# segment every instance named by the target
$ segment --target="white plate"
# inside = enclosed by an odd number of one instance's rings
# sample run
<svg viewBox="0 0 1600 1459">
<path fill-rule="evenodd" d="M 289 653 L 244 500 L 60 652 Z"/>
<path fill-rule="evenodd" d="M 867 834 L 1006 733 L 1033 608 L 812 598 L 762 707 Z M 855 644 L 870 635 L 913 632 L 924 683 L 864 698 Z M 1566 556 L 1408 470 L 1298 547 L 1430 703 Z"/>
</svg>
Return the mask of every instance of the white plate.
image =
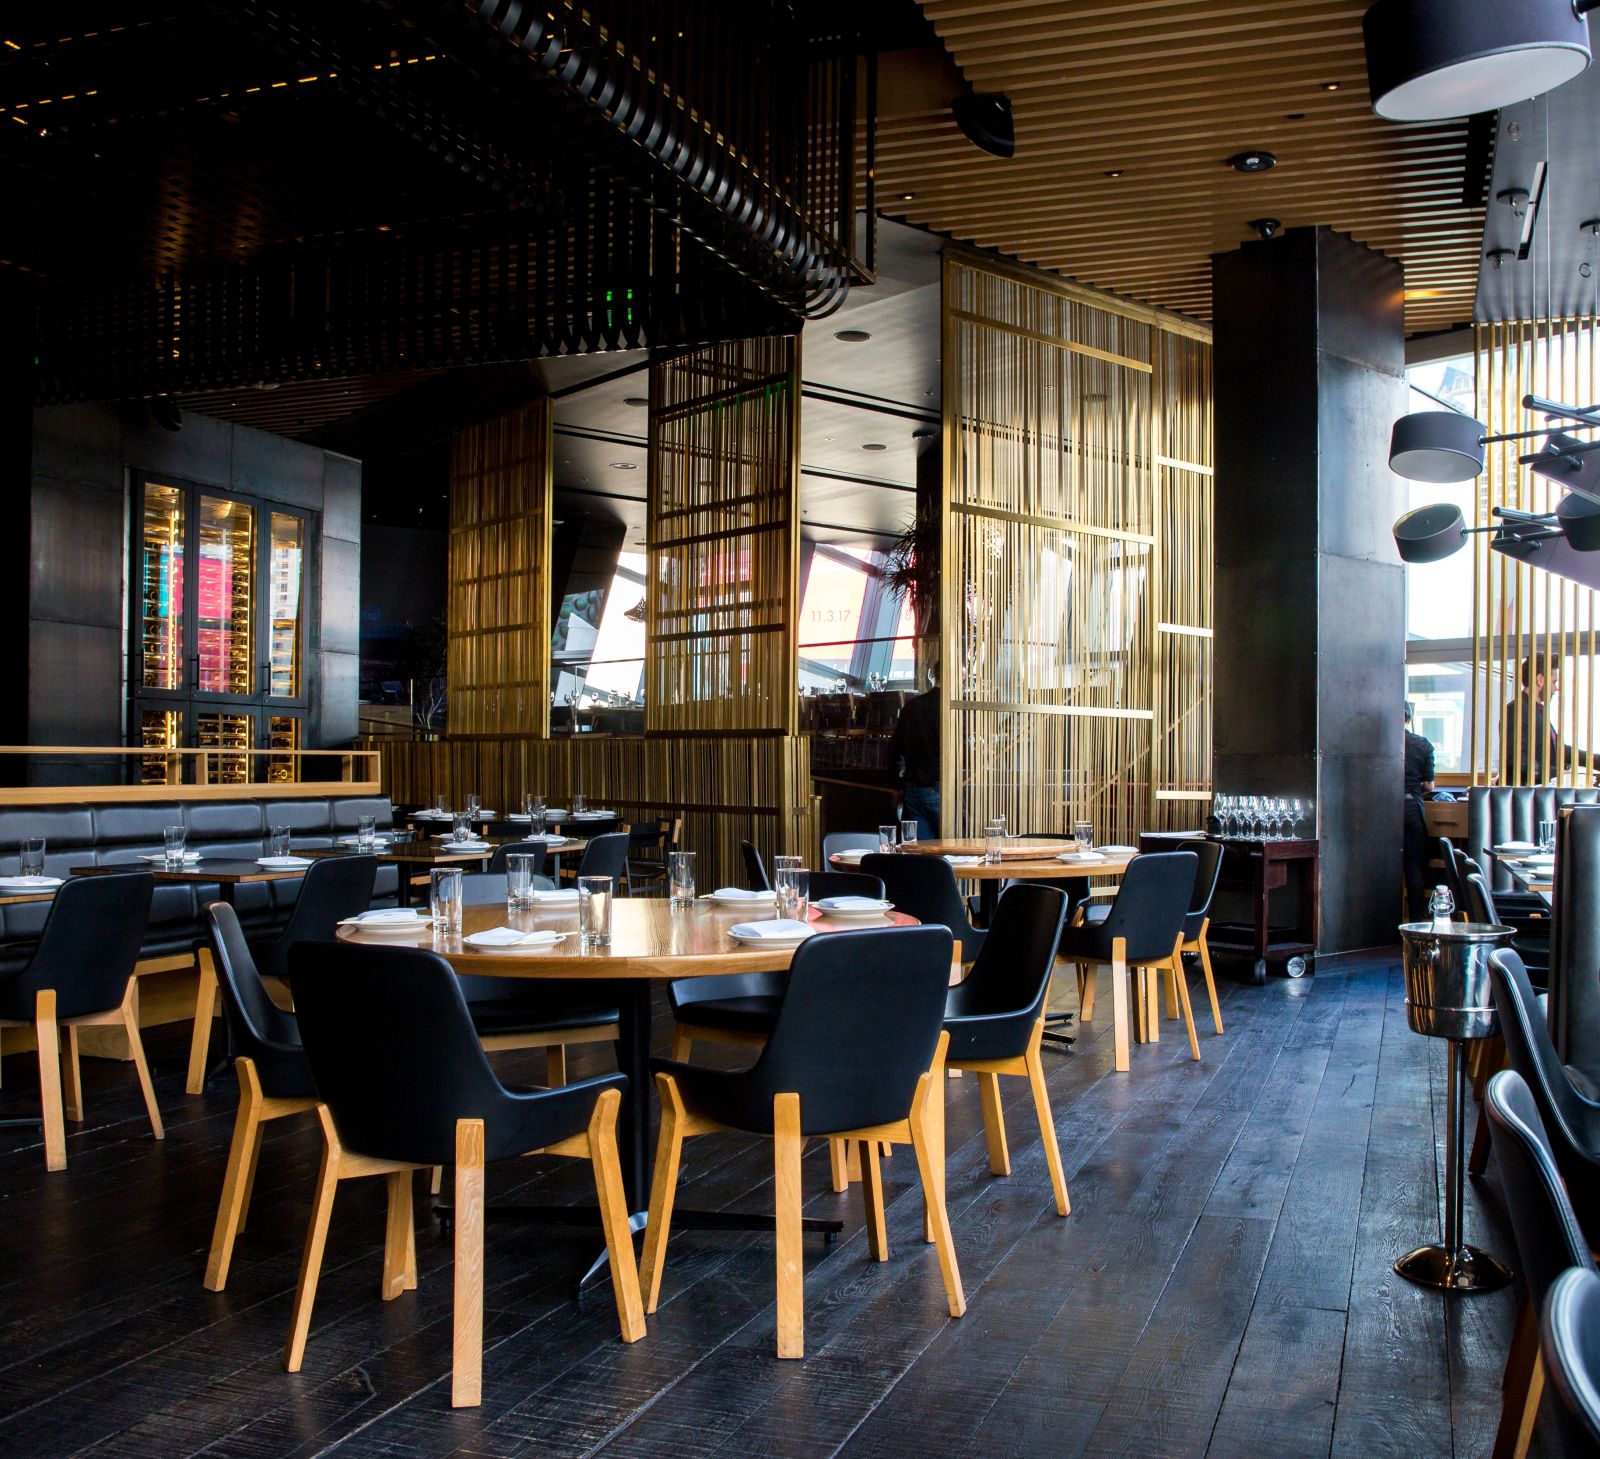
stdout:
<svg viewBox="0 0 1600 1459">
<path fill-rule="evenodd" d="M 257 864 L 263 868 L 272 869 L 291 869 L 307 867 L 313 865 L 313 859 L 292 855 L 284 856 L 266 856 L 257 858 Z"/>
<path fill-rule="evenodd" d="M 1492 848 L 1496 855 L 1511 857 L 1536 853 L 1539 849 L 1535 843 L 1520 841 L 1510 841 L 1496 845 Z"/>
<path fill-rule="evenodd" d="M 850 896 L 842 898 L 825 898 L 813 904 L 821 912 L 831 917 L 844 916 L 880 916 L 895 909 L 893 903 L 883 899 Z"/>
<path fill-rule="evenodd" d="M 772 892 L 752 892 L 743 896 L 728 896 L 721 894 L 727 889 L 719 889 L 719 891 L 706 894 L 704 899 L 720 906 L 729 907 L 758 907 L 774 903 L 776 895 Z"/>
<path fill-rule="evenodd" d="M 574 812 L 570 818 L 574 820 L 608 820 L 616 818 L 617 812 L 608 810 Z"/>
<path fill-rule="evenodd" d="M 837 862 L 849 864 L 858 864 L 867 854 L 877 854 L 873 851 L 863 848 L 850 848 L 833 853 L 831 859 Z"/>
<path fill-rule="evenodd" d="M 545 814 L 547 820 L 560 820 L 568 817 L 569 813 L 565 808 L 559 808 L 547 807 Z"/>
<path fill-rule="evenodd" d="M 821 917 L 828 921 L 851 922 L 881 922 L 888 916 L 888 912 L 893 910 L 892 907 L 886 910 L 860 911 L 831 911 L 824 909 L 818 909 Z"/>
<path fill-rule="evenodd" d="M 1132 856 L 1140 854 L 1137 847 L 1122 845 L 1105 845 L 1095 848 L 1096 852 L 1106 855 L 1125 855 Z"/>
<path fill-rule="evenodd" d="M 536 906 L 577 906 L 579 899 L 577 888 L 568 889 L 538 890 L 531 893 Z"/>
<path fill-rule="evenodd" d="M 1091 864 L 1103 862 L 1108 858 L 1097 852 L 1058 853 L 1057 860 L 1066 864 Z"/>
<path fill-rule="evenodd" d="M 743 925 L 729 929 L 729 937 L 743 945 L 781 947 L 792 947 L 814 935 L 814 929 L 797 923 L 790 923 L 782 936 L 749 932 Z"/>
<path fill-rule="evenodd" d="M 356 930 L 364 934 L 380 936 L 401 936 L 414 935 L 429 930 L 433 921 L 432 915 L 423 914 L 410 919 L 377 919 L 363 920 L 359 918 L 344 919 L 338 925 Z"/>
<path fill-rule="evenodd" d="M 481 841 L 451 842 L 447 837 L 434 837 L 440 844 L 435 848 L 438 852 L 450 854 L 456 852 L 467 854 L 490 852 L 495 848 L 489 843 Z"/>
<path fill-rule="evenodd" d="M 481 950 L 511 950 L 518 949 L 531 950 L 552 946 L 566 939 L 571 934 L 545 931 L 522 933 L 512 929 L 501 927 L 468 935 L 463 940 L 465 945 Z"/>
<path fill-rule="evenodd" d="M 9 894 L 36 892 L 50 890 L 62 884 L 62 879 L 48 876 L 0 877 L 0 893 Z"/>
<path fill-rule="evenodd" d="M 942 859 L 954 867 L 969 866 L 982 864 L 984 859 L 981 855 L 975 855 L 945 854 Z"/>
</svg>

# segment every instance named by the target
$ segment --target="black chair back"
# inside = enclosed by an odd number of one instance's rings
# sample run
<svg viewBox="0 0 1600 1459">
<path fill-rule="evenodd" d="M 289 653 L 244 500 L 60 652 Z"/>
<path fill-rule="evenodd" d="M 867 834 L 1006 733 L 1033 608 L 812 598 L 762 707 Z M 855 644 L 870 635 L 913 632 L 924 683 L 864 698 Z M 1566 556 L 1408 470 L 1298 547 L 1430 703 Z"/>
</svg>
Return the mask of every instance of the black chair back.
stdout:
<svg viewBox="0 0 1600 1459">
<path fill-rule="evenodd" d="M 1493 895 L 1490 891 L 1484 876 L 1479 872 L 1475 871 L 1468 874 L 1463 881 L 1463 899 L 1457 906 L 1466 913 L 1469 922 L 1477 924 L 1500 925 Z"/>
<path fill-rule="evenodd" d="M 452 969 L 442 958 L 425 949 L 302 942 L 290 951 L 291 981 L 301 1037 L 319 1095 L 328 1106 L 341 1141 L 351 1151 L 379 1158 L 429 1165 L 454 1162 L 456 1120 L 483 1118 L 487 1160 L 506 1158 L 557 1140 L 583 1127 L 600 1088 L 626 1086 L 624 1076 L 582 1082 L 536 1095 L 512 1095 L 495 1078 L 474 1028 Z"/>
<path fill-rule="evenodd" d="M 548 844 L 544 839 L 535 838 L 511 842 L 496 848 L 490 859 L 487 870 L 490 874 L 504 874 L 507 870 L 507 857 L 512 854 L 527 854 L 535 857 L 531 872 L 536 875 L 545 875 Z"/>
<path fill-rule="evenodd" d="M 1196 878 L 1183 928 L 1186 941 L 1198 936 L 1202 925 L 1209 915 L 1219 881 L 1225 849 L 1221 842 L 1207 839 L 1181 841 L 1178 850 L 1193 852 L 1197 858 Z"/>
<path fill-rule="evenodd" d="M 1484 1103 L 1493 1133 L 1492 1150 L 1502 1194 L 1514 1235 L 1528 1298 L 1535 1312 L 1541 1309 L 1550 1286 L 1561 1273 L 1574 1265 L 1594 1269 L 1587 1242 L 1567 1195 L 1531 1091 L 1515 1070 L 1498 1071 L 1488 1082 Z"/>
<path fill-rule="evenodd" d="M 1595 974 L 1600 965 L 1600 806 L 1576 805 L 1557 816 L 1557 857 L 1551 904 L 1552 911 L 1549 956 L 1549 986 L 1550 1030 L 1562 1062 L 1574 1066 L 1600 1085 L 1600 978 Z"/>
<path fill-rule="evenodd" d="M 946 926 L 960 945 L 962 962 L 972 962 L 982 950 L 986 933 L 972 926 L 952 868 L 942 857 L 917 853 L 874 854 L 863 857 L 861 872 L 881 879 L 885 894 L 898 910 L 916 918 L 922 923 Z"/>
<path fill-rule="evenodd" d="M 1452 840 L 1448 837 L 1441 836 L 1436 839 L 1438 858 L 1441 864 L 1444 883 L 1451 892 L 1457 906 L 1465 906 L 1466 891 L 1462 872 L 1457 859 L 1460 853 Z"/>
<path fill-rule="evenodd" d="M 612 876 L 618 895 L 625 890 L 630 835 L 625 832 L 614 832 L 594 837 L 586 846 L 577 872 L 577 876 Z"/>
<path fill-rule="evenodd" d="M 1169 957 L 1186 920 L 1197 880 L 1198 858 L 1191 850 L 1137 855 L 1127 866 L 1107 917 L 1096 926 L 1109 956 L 1111 941 L 1119 937 L 1125 939 L 1128 962 L 1156 961 Z"/>
<path fill-rule="evenodd" d="M 728 1081 L 724 1122 L 752 1131 L 771 1132 L 773 1096 L 784 1091 L 800 1094 L 802 1133 L 817 1135 L 905 1119 L 919 1078 L 930 1066 L 942 1028 L 953 941 L 946 928 L 922 926 L 833 933 L 808 939 L 795 951 L 785 992 L 772 1033 L 753 1067 Z"/>
<path fill-rule="evenodd" d="M 314 1092 L 294 1015 L 278 1007 L 265 990 L 233 906 L 219 901 L 208 904 L 205 912 L 214 965 L 222 995 L 232 1057 L 253 1059 L 264 1091 L 270 1097 L 307 1097 Z"/>
<path fill-rule="evenodd" d="M 838 832 L 824 836 L 822 844 L 823 861 L 826 865 L 837 852 L 849 850 L 877 851 L 880 840 L 875 832 Z"/>
<path fill-rule="evenodd" d="M 966 979 L 948 991 L 945 1024 L 951 1035 L 950 1059 L 1009 1059 L 1022 1055 L 1047 998 L 1058 943 L 1069 912 L 1069 897 L 1054 887 L 1017 882 L 1007 886 L 1000 898 L 984 944 Z"/>
<path fill-rule="evenodd" d="M 1490 957 L 1490 980 L 1508 1063 L 1527 1087 L 1572 1203 L 1585 1230 L 1600 1244 L 1600 1105 L 1586 1098 L 1574 1085 L 1557 1054 L 1528 976 L 1518 955 L 1502 949 Z"/>
<path fill-rule="evenodd" d="M 33 1020 L 37 991 L 55 989 L 58 1020 L 109 1011 L 121 1006 L 145 937 L 155 879 L 148 871 L 139 871 L 67 878 L 53 897 L 40 937 L 27 964 L 10 976 L 0 977 L 0 1018 Z"/>
<path fill-rule="evenodd" d="M 747 890 L 766 891 L 773 890 L 761 856 L 756 847 L 749 840 L 742 840 L 741 845 L 741 852 L 744 864 Z"/>
<path fill-rule="evenodd" d="M 813 904 L 821 899 L 845 896 L 855 896 L 884 899 L 886 895 L 884 884 L 880 878 L 863 873 L 853 873 L 830 871 L 813 871 L 808 874 L 808 895 Z"/>
<path fill-rule="evenodd" d="M 1579 1267 L 1560 1276 L 1553 1285 L 1541 1317 L 1541 1345 L 1546 1375 L 1553 1399 L 1547 1410 L 1555 1419 L 1560 1454 L 1566 1459 L 1600 1459 L 1600 1277 L 1592 1269 Z"/>
<path fill-rule="evenodd" d="M 307 870 L 290 918 L 282 933 L 270 942 L 258 944 L 257 963 L 261 975 L 288 979 L 288 951 L 297 941 L 333 941 L 339 922 L 370 909 L 378 863 L 374 856 L 332 856 L 317 860 Z"/>
</svg>

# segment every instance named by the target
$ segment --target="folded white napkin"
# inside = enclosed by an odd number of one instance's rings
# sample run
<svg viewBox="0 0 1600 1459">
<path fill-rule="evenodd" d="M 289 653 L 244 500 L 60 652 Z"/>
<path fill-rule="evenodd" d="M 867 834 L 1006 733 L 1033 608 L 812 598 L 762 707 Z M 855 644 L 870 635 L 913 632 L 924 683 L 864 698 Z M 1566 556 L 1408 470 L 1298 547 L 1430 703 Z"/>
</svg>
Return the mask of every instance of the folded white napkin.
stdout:
<svg viewBox="0 0 1600 1459">
<path fill-rule="evenodd" d="M 725 901 L 771 901 L 774 896 L 773 892 L 730 887 L 723 887 L 710 894 L 713 899 Z"/>
<path fill-rule="evenodd" d="M 154 863 L 163 863 L 166 859 L 165 852 L 159 853 L 140 854 L 140 859 Z M 201 854 L 197 851 L 185 851 L 182 858 L 184 862 L 195 862 L 201 859 Z"/>
<path fill-rule="evenodd" d="M 1535 843 L 1523 841 L 1508 841 L 1498 844 L 1493 848 L 1496 853 L 1509 855 L 1523 853 L 1535 852 L 1539 849 Z"/>
<path fill-rule="evenodd" d="M 809 934 L 812 930 L 808 924 L 794 919 L 775 919 L 767 921 L 738 924 L 729 929 L 731 936 L 756 940 L 791 941 Z"/>
<path fill-rule="evenodd" d="M 292 867 L 309 866 L 313 864 L 313 859 L 293 854 L 281 856 L 265 856 L 257 859 L 257 864 L 265 867 L 280 869 Z"/>
<path fill-rule="evenodd" d="M 411 907 L 373 909 L 359 914 L 348 920 L 363 922 L 389 922 L 414 921 L 425 915 L 420 909 Z"/>
<path fill-rule="evenodd" d="M 569 813 L 565 808 L 561 808 L 547 807 L 545 814 L 547 819 L 559 819 L 567 817 Z"/>
<path fill-rule="evenodd" d="M 1137 847 L 1125 845 L 1104 845 L 1093 849 L 1098 853 L 1130 855 L 1139 855 Z"/>
<path fill-rule="evenodd" d="M 821 899 L 815 904 L 821 909 L 835 911 L 882 911 L 887 909 L 889 904 L 882 899 L 853 895 L 843 895 Z"/>
<path fill-rule="evenodd" d="M 574 903 L 578 902 L 579 894 L 576 888 L 543 890 L 535 890 L 532 894 L 533 900 L 537 903 L 551 904 Z"/>
<path fill-rule="evenodd" d="M 478 852 L 487 851 L 492 849 L 489 843 L 481 840 L 453 841 L 447 838 L 434 838 L 440 841 L 438 850 L 445 853 L 464 852 Z"/>
<path fill-rule="evenodd" d="M 469 935 L 464 940 L 468 945 L 488 947 L 546 946 L 563 941 L 567 934 L 546 930 L 526 932 L 502 926 Z"/>
<path fill-rule="evenodd" d="M 953 866 L 963 866 L 981 864 L 984 859 L 978 855 L 945 854 L 943 859 Z"/>
<path fill-rule="evenodd" d="M 0 885 L 10 888 L 37 889 L 45 889 L 61 885 L 63 879 L 45 875 L 21 875 L 0 877 Z"/>
<path fill-rule="evenodd" d="M 1078 863 L 1102 862 L 1107 859 L 1104 855 L 1096 851 L 1059 853 L 1057 860 L 1069 864 Z"/>
</svg>

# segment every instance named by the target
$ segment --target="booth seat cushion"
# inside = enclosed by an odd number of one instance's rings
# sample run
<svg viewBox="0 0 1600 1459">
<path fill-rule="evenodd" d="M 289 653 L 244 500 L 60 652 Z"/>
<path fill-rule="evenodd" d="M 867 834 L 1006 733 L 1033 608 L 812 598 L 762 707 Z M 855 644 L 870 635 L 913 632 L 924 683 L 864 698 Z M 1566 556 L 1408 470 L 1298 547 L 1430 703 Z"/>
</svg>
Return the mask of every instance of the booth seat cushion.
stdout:
<svg viewBox="0 0 1600 1459">
<path fill-rule="evenodd" d="M 1498 893 L 1514 889 L 1516 885 L 1490 854 L 1493 846 L 1511 840 L 1536 841 L 1539 822 L 1556 819 L 1560 807 L 1600 803 L 1600 789 L 1541 786 L 1475 786 L 1469 792 L 1467 853 L 1491 875 L 1491 890 Z"/>
</svg>

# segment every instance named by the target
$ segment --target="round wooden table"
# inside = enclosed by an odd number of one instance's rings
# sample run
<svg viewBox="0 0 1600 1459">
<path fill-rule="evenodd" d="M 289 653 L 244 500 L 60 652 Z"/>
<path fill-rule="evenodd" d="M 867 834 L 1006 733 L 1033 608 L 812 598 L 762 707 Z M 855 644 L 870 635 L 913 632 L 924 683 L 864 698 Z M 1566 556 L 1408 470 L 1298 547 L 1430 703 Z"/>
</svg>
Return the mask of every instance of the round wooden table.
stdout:
<svg viewBox="0 0 1600 1459">
<path fill-rule="evenodd" d="M 501 903 L 465 907 L 462 934 L 435 936 L 430 927 L 399 938 L 339 928 L 339 939 L 366 946 L 400 945 L 426 948 L 442 955 L 458 973 L 542 980 L 589 981 L 610 985 L 603 1000 L 615 999 L 621 1015 L 617 1052 L 618 1066 L 630 1079 L 619 1120 L 619 1151 L 631 1212 L 642 1211 L 649 1187 L 651 985 L 654 980 L 787 970 L 795 947 L 743 945 L 730 937 L 727 929 L 742 922 L 772 919 L 771 904 L 727 910 L 701 899 L 691 908 L 673 909 L 667 899 L 617 898 L 613 904 L 611 945 L 585 950 L 580 943 L 576 902 L 512 913 Z M 545 947 L 479 951 L 466 947 L 461 937 L 502 925 L 525 931 L 550 930 L 568 934 L 562 942 Z M 810 918 L 819 936 L 835 931 L 918 925 L 916 919 L 896 912 L 872 921 L 827 919 L 814 908 Z"/>
</svg>

